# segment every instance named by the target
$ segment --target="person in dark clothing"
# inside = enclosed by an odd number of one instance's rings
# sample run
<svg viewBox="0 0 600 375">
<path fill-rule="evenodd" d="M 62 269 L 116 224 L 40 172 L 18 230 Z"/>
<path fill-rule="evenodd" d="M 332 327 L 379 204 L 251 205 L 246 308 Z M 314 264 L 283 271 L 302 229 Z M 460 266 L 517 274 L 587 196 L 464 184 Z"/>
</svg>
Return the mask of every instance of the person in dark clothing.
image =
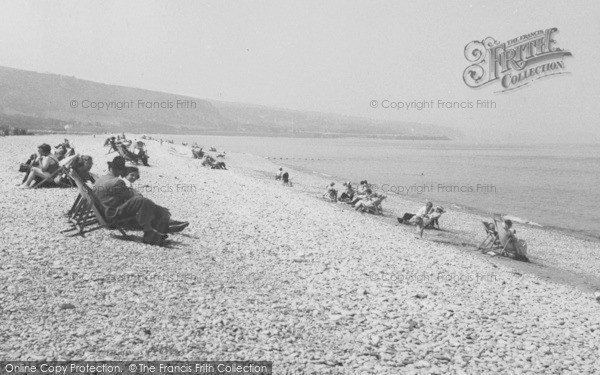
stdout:
<svg viewBox="0 0 600 375">
<path fill-rule="evenodd" d="M 172 222 L 170 219 L 170 213 L 167 209 L 156 204 L 151 200 L 140 195 L 132 191 L 121 178 L 125 170 L 125 161 L 121 156 L 117 156 L 109 164 L 109 173 L 99 178 L 96 182 L 94 187 L 94 191 L 97 197 L 104 207 L 105 216 L 109 222 L 120 219 L 131 218 L 133 222 L 140 229 L 144 231 L 143 242 L 154 245 L 164 246 L 167 233 L 177 232 L 182 230 L 190 224 L 186 222 Z"/>
<path fill-rule="evenodd" d="M 290 185 L 289 178 L 289 174 L 288 172 L 284 172 L 282 176 L 283 185 L 291 186 Z"/>
</svg>

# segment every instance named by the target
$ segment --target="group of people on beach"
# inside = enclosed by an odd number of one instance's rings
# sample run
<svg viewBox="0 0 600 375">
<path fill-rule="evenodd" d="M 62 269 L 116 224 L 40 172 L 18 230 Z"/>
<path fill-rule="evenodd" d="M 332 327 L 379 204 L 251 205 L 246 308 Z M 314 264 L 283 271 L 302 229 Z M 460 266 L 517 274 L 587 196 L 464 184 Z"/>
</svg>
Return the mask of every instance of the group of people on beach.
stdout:
<svg viewBox="0 0 600 375">
<path fill-rule="evenodd" d="M 354 189 L 350 181 L 347 181 L 342 184 L 344 189 L 338 197 L 338 191 L 335 187 L 335 182 L 331 182 L 326 188 L 326 190 L 322 197 L 332 202 L 345 203 L 353 206 L 357 211 L 378 214 L 382 214 L 381 202 L 386 198 L 386 196 L 372 191 L 371 187 L 366 180 L 360 182 L 357 190 Z"/>
<path fill-rule="evenodd" d="M 201 165 L 213 169 L 219 169 L 226 170 L 227 168 L 225 163 L 223 160 L 225 157 L 225 152 L 218 153 L 216 148 L 212 147 L 208 150 L 212 152 L 217 152 L 216 158 L 214 157 L 207 152 L 199 145 L 195 142 L 191 147 L 192 151 L 192 157 L 195 159 L 201 159 Z M 182 145 L 187 146 L 187 143 L 182 143 Z"/>
<path fill-rule="evenodd" d="M 76 186 L 73 180 L 69 178 L 69 173 L 75 174 L 85 183 L 89 183 L 93 188 L 93 193 L 101 206 L 101 210 L 105 220 L 109 223 L 122 220 L 127 220 L 126 227 L 135 230 L 140 230 L 144 232 L 142 242 L 153 245 L 164 246 L 169 233 L 180 232 L 188 226 L 189 222 L 172 220 L 168 209 L 158 205 L 151 200 L 142 196 L 132 185 L 140 178 L 139 168 L 134 166 L 126 166 L 126 159 L 120 155 L 114 157 L 112 161 L 108 163 L 108 171 L 106 175 L 99 177 L 90 172 L 94 162 L 90 156 L 74 154 L 74 150 L 66 138 L 65 142 L 55 147 L 56 151 L 52 153 L 52 147 L 46 143 L 39 146 L 37 155 L 32 155 L 26 163 L 21 164 L 19 170 L 25 173 L 24 181 L 17 186 L 24 188 L 29 188 L 44 181 L 44 187 L 57 186 Z M 62 174 L 58 174 L 61 170 L 60 161 L 68 157 L 70 163 L 62 167 Z M 107 139 L 107 144 L 112 147 L 112 141 L 116 141 L 115 136 Z M 56 180 L 45 181 L 56 173 Z M 72 151 L 72 156 L 70 151 L 64 152 L 64 148 Z M 118 141 L 125 139 L 124 134 Z M 64 179 L 65 183 L 60 183 Z"/>
<path fill-rule="evenodd" d="M 75 150 L 67 138 L 63 142 L 53 147 L 55 151 L 49 144 L 45 143 L 38 146 L 37 150 L 37 154 L 32 154 L 26 162 L 20 164 L 19 168 L 19 172 L 25 173 L 22 181 L 18 186 L 21 188 L 44 187 L 63 186 L 72 186 L 71 181 L 63 174 L 58 174 L 62 161 L 69 161 L 72 167 L 87 181 L 93 181 L 94 177 L 90 171 L 93 165 L 93 160 L 90 156 L 84 155 L 75 155 Z"/>
<path fill-rule="evenodd" d="M 341 192 L 337 190 L 335 182 L 330 182 L 326 187 L 322 197 L 330 202 L 345 203 L 352 205 L 357 211 L 383 215 L 381 203 L 387 196 L 379 193 L 373 192 L 371 187 L 367 180 L 362 180 L 356 190 L 350 181 L 344 182 Z M 432 202 L 428 201 L 415 213 L 404 212 L 403 216 L 395 218 L 399 224 L 415 226 L 419 237 L 422 238 L 425 229 L 440 229 L 439 219 L 446 212 L 443 206 L 434 206 Z M 494 232 L 497 237 L 497 241 L 506 251 L 506 253 L 514 254 L 515 259 L 526 260 L 527 246 L 525 241 L 521 240 L 516 237 L 516 232 L 512 227 L 512 222 L 509 220 L 503 220 L 500 226 L 498 224 L 498 230 L 494 229 Z M 287 177 L 280 167 L 275 176 L 275 180 L 280 180 Z"/>
<path fill-rule="evenodd" d="M 145 166 L 149 166 L 148 162 L 149 156 L 144 142 L 140 140 L 131 141 L 126 139 L 125 134 L 121 136 L 119 135 L 116 137 L 113 136 L 106 139 L 104 146 L 109 148 L 107 154 L 114 152 L 119 153 L 123 158 L 136 164 L 140 162 Z"/>
</svg>

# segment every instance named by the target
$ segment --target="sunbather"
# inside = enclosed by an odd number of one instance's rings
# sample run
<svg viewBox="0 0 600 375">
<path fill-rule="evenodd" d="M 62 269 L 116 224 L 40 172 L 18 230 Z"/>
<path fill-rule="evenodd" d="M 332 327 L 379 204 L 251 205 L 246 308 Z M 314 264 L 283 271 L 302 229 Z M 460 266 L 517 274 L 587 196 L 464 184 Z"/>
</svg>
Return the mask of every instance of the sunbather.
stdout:
<svg viewBox="0 0 600 375">
<path fill-rule="evenodd" d="M 361 200 L 357 202 L 355 206 L 355 210 L 363 212 L 368 211 L 368 212 L 379 213 L 381 206 L 381 202 L 387 197 L 383 195 L 378 195 L 377 193 L 373 193 L 366 198 Z"/>
<path fill-rule="evenodd" d="M 524 240 L 516 238 L 516 230 L 512 228 L 512 220 L 504 220 L 501 225 L 498 229 L 498 236 L 500 240 L 501 244 L 507 252 L 514 254 L 516 259 L 528 261 L 527 254 L 527 244 Z"/>
<path fill-rule="evenodd" d="M 56 157 L 56 156 L 51 153 L 51 146 L 48 144 L 43 144 L 38 147 L 38 156 L 32 164 L 37 163 L 37 166 L 30 167 L 28 174 L 24 182 L 18 187 L 25 188 L 30 188 L 33 183 L 40 181 L 48 177 L 59 168 L 59 162 Z"/>
</svg>

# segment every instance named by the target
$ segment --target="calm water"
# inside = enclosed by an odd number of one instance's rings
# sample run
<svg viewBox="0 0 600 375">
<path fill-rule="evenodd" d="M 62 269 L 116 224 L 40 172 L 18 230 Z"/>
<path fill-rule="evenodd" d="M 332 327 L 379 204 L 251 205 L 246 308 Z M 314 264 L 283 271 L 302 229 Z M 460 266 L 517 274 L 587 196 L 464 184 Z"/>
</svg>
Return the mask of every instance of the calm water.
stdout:
<svg viewBox="0 0 600 375">
<path fill-rule="evenodd" d="M 357 182 L 364 179 L 379 186 L 389 194 L 397 194 L 449 205 L 454 204 L 484 213 L 500 213 L 514 216 L 523 220 L 545 226 L 567 229 L 600 238 L 600 194 L 598 187 L 600 180 L 600 145 L 566 145 L 510 146 L 463 144 L 452 142 L 380 140 L 376 139 L 312 139 L 249 137 L 193 136 L 199 144 L 233 152 L 243 152 L 277 159 L 280 163 L 305 170 L 316 171 L 335 176 L 338 183 L 346 179 Z M 179 141 L 193 142 L 188 137 L 169 137 Z"/>
</svg>

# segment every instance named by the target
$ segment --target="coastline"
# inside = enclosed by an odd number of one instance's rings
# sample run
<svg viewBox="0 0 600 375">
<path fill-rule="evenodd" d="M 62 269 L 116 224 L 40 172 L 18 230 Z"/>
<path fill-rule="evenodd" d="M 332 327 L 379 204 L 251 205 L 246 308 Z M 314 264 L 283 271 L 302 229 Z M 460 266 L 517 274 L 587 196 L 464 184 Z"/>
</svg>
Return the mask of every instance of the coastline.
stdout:
<svg viewBox="0 0 600 375">
<path fill-rule="evenodd" d="M 600 235 L 582 230 L 577 230 L 545 224 L 540 224 L 530 221 L 526 218 L 515 217 L 507 214 L 514 223 L 528 227 L 535 228 L 576 238 L 581 240 L 600 243 Z M 338 186 L 344 181 L 352 180 L 346 177 L 338 175 L 331 175 L 318 171 L 292 165 L 285 162 L 285 160 L 281 163 L 277 164 L 277 158 L 264 157 L 252 154 L 254 156 L 266 159 L 270 161 L 275 165 L 280 165 L 294 171 L 311 174 L 316 174 L 322 176 L 326 185 L 332 179 Z M 493 210 L 488 210 L 457 203 L 450 201 L 436 201 L 435 204 L 450 207 L 454 210 L 474 215 L 480 217 L 484 220 L 490 221 L 494 214 Z M 391 192 L 383 192 L 388 198 L 393 196 L 405 201 L 411 202 L 422 205 L 426 200 L 422 195 L 398 194 Z M 403 214 L 397 211 L 395 213 L 400 216 Z M 352 181 L 355 187 L 358 181 Z M 373 185 L 378 185 L 376 179 Z M 380 192 L 376 189 L 375 192 Z"/>
<path fill-rule="evenodd" d="M 532 265 L 485 255 L 472 250 L 484 237 L 480 221 L 486 218 L 452 209 L 441 217 L 442 231 L 426 231 L 423 241 L 415 238 L 415 228 L 395 225 L 391 208 L 415 210 L 423 203 L 391 195 L 383 202 L 384 218 L 356 212 L 349 206 L 319 200 L 329 178 L 295 170 L 290 174 L 295 187 L 285 187 L 273 179 L 277 165 L 263 158 L 247 154 L 226 153 L 227 171 L 204 169 L 185 146 L 147 141 L 151 167 L 140 167 L 144 195 L 169 208 L 174 218 L 191 221 L 189 229 L 173 237 L 169 249 L 139 244 L 139 233 L 129 242 L 102 230 L 71 239 L 58 231 L 68 227 L 62 214 L 70 207 L 77 193 L 70 189 L 18 190 L 14 185 L 23 176 L 17 172 L 19 164 L 42 142 L 53 144 L 64 136 L 9 137 L 1 139 L 4 156 L 0 161 L 0 190 L 8 198 L 2 201 L 2 263 L 0 267 L 0 303 L 6 316 L 0 330 L 8 339 L 0 343 L 0 358 L 9 359 L 207 359 L 273 359 L 276 373 L 396 373 L 499 372 L 512 370 L 591 373 L 600 369 L 594 358 L 600 347 L 600 320 L 593 282 L 582 286 L 572 280 L 548 279 L 534 269 L 556 269 L 592 279 L 598 267 L 598 244 L 539 228 L 518 226 L 520 236 L 528 241 Z M 106 155 L 103 135 L 69 137 L 78 152 L 94 157 L 93 173 L 102 174 L 114 154 Z"/>
</svg>

